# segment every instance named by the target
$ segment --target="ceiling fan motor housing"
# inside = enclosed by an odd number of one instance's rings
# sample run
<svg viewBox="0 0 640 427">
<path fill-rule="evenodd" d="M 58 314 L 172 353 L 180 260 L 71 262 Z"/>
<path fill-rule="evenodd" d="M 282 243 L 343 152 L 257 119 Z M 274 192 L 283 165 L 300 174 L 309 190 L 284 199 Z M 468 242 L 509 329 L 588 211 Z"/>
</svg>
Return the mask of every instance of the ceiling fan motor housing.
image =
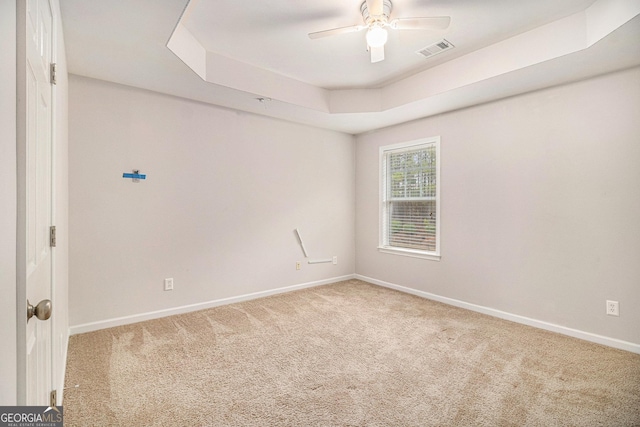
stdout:
<svg viewBox="0 0 640 427">
<path fill-rule="evenodd" d="M 375 22 L 378 21 L 382 22 L 387 23 L 392 10 L 392 4 L 390 0 L 383 0 L 383 14 L 379 16 L 373 16 L 369 14 L 368 6 L 366 1 L 363 2 L 361 6 L 361 12 L 364 22 L 369 26 Z"/>
</svg>

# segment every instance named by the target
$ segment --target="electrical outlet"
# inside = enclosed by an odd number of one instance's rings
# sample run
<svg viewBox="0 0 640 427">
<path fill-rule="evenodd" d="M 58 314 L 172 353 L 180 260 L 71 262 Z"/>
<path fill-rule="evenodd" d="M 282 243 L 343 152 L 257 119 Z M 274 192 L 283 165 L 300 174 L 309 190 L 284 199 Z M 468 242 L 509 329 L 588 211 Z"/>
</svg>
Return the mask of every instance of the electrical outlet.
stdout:
<svg viewBox="0 0 640 427">
<path fill-rule="evenodd" d="M 336 265 L 337 265 L 338 261 L 338 257 L 337 256 L 333 256 L 332 261 L 333 264 Z"/>
<path fill-rule="evenodd" d="M 299 262 L 296 262 L 296 270 L 300 270 L 301 268 L 301 262 L 297 261 Z"/>
<path fill-rule="evenodd" d="M 167 291 L 173 290 L 173 284 L 174 286 L 173 278 L 165 278 L 164 281 L 164 290 Z"/>
<path fill-rule="evenodd" d="M 607 300 L 606 303 L 606 314 L 612 316 L 619 316 L 619 303 L 620 302 L 616 301 Z"/>
</svg>

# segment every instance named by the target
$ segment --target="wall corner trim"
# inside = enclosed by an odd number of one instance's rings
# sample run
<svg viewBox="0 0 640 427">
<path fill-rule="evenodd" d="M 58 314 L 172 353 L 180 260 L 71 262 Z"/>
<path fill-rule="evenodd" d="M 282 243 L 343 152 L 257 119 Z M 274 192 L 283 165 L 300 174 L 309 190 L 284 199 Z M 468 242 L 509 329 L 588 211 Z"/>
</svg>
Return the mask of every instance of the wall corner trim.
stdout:
<svg viewBox="0 0 640 427">
<path fill-rule="evenodd" d="M 431 300 L 495 317 L 521 324 L 526 325 L 595 343 L 635 353 L 640 355 L 640 344 L 625 341 L 562 326 L 498 310 L 491 308 L 470 303 L 398 285 L 372 278 L 356 274 L 355 278 L 366 282 L 372 284 L 392 289 Z"/>
</svg>

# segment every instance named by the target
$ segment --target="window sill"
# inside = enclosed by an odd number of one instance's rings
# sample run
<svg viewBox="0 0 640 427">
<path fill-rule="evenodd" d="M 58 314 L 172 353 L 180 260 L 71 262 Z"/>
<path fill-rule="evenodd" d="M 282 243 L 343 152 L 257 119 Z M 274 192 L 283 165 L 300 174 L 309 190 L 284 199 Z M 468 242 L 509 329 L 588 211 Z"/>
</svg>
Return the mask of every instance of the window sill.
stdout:
<svg viewBox="0 0 640 427">
<path fill-rule="evenodd" d="M 384 246 L 379 246 L 378 248 L 379 252 L 397 255 L 430 260 L 436 261 L 440 261 L 441 257 L 440 255 L 432 252 L 427 252 L 415 250 L 408 249 L 396 248 Z"/>
</svg>

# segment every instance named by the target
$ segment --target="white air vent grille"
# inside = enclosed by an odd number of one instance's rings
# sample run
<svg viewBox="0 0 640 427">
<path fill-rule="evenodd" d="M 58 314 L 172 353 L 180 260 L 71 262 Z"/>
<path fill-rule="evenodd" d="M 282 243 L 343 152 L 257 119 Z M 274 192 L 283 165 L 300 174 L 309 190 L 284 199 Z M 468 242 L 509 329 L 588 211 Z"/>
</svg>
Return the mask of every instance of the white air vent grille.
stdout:
<svg viewBox="0 0 640 427">
<path fill-rule="evenodd" d="M 444 39 L 440 41 L 426 47 L 417 51 L 416 53 L 425 57 L 428 58 L 453 48 L 455 45 Z"/>
</svg>

